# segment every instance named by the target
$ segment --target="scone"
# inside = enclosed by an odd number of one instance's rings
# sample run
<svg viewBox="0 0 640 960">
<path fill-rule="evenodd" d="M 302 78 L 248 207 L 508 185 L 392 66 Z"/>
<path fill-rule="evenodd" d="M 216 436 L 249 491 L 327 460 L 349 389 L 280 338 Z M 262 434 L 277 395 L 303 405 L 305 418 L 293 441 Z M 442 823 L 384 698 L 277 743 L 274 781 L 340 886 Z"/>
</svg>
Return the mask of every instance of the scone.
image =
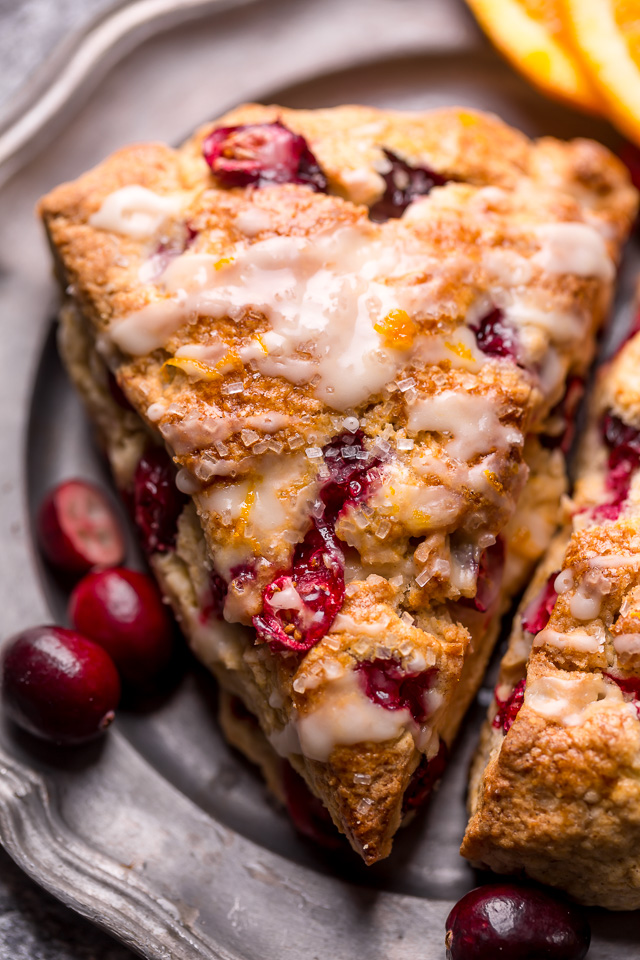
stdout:
<svg viewBox="0 0 640 960">
<path fill-rule="evenodd" d="M 618 910 L 640 908 L 640 472 L 640 334 L 635 333 L 600 374 L 579 461 L 572 524 L 557 538 L 535 576 L 517 617 L 473 768 L 470 795 L 472 815 L 462 846 L 462 854 L 501 872 L 523 871 L 536 879 L 563 888 L 579 901 Z"/>
<path fill-rule="evenodd" d="M 504 608 L 546 546 L 555 524 L 564 483 L 562 444 L 575 387 L 592 358 L 595 333 L 607 313 L 620 249 L 635 211 L 636 197 L 620 162 L 592 141 L 531 141 L 493 117 L 460 109 L 406 115 L 357 106 L 306 112 L 250 104 L 203 128 L 178 151 L 158 144 L 126 147 L 74 182 L 56 188 L 39 205 L 67 301 L 62 311 L 61 354 L 97 425 L 117 482 L 128 500 L 155 573 L 196 654 L 259 721 L 262 734 L 244 748 L 256 759 L 264 743 L 289 759 L 367 863 L 387 855 L 398 824 L 428 793 L 485 667 Z"/>
</svg>

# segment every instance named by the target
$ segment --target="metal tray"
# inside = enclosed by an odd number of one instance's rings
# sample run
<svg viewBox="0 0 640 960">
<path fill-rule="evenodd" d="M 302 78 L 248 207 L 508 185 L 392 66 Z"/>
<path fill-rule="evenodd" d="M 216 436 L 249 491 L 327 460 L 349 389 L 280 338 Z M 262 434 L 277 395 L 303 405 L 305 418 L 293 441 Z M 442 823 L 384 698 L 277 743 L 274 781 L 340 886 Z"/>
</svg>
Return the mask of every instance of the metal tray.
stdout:
<svg viewBox="0 0 640 960">
<path fill-rule="evenodd" d="M 35 199 L 59 181 L 72 178 L 120 145 L 137 139 L 178 140 L 205 119 L 246 98 L 312 107 L 350 101 L 413 109 L 456 103 L 493 110 L 529 134 L 588 135 L 616 144 L 610 127 L 544 101 L 502 63 L 479 34 L 463 3 L 454 0 L 195 0 L 174 4 L 161 0 L 141 0 L 121 6 L 77 38 L 43 99 L 37 83 L 24 117 L 0 132 L 0 280 L 2 315 L 0 398 L 4 416 L 0 481 L 1 601 L 3 636 L 36 622 L 65 619 L 65 592 L 40 561 L 32 539 L 32 516 L 44 490 L 64 476 L 79 475 L 108 480 L 85 418 L 56 358 L 52 326 L 56 297 L 43 237 L 33 214 Z M 32 742 L 0 724 L 0 838 L 13 858 L 44 887 L 148 958 L 243 960 L 441 960 L 444 954 L 444 921 L 453 902 L 479 879 L 457 852 L 465 823 L 464 800 L 466 771 L 488 692 L 482 692 L 466 723 L 444 781 L 428 810 L 398 836 L 392 857 L 367 870 L 350 854 L 328 856 L 303 842 L 269 800 L 257 774 L 223 743 L 215 722 L 215 686 L 205 673 L 188 661 L 183 679 L 161 701 L 134 712 L 123 711 L 104 742 L 76 751 L 55 750 Z M 592 911 L 594 939 L 589 960 L 639 956 L 638 916 Z M 628 319 L 633 278 L 640 261 L 638 250 L 632 247 L 623 271 L 615 329 Z"/>
</svg>

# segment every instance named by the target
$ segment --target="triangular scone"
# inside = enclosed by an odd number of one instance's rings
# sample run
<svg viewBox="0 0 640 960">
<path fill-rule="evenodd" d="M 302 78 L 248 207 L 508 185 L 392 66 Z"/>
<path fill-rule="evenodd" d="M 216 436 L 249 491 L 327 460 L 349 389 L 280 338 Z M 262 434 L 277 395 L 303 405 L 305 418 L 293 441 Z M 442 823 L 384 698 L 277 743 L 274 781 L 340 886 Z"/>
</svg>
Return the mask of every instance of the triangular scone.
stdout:
<svg viewBox="0 0 640 960">
<path fill-rule="evenodd" d="M 62 354 L 100 429 L 119 485 L 128 492 L 152 565 L 196 653 L 257 717 L 271 745 L 288 757 L 368 863 L 388 854 L 399 821 L 425 794 L 479 681 L 498 628 L 499 614 L 548 540 L 564 481 L 560 440 L 572 391 L 563 400 L 567 378 L 583 374 L 592 356 L 594 336 L 609 304 L 619 251 L 635 210 L 635 194 L 620 163 L 595 142 L 530 141 L 492 117 L 459 109 L 407 115 L 354 106 L 311 112 L 249 105 L 204 128 L 178 151 L 157 144 L 125 148 L 94 170 L 43 198 L 41 210 L 69 302 L 63 311 Z M 523 494 L 528 472 L 523 448 L 538 478 Z M 163 442 L 179 468 L 176 490 Z M 245 634 L 222 623 L 224 619 L 254 627 Z M 538 530 L 531 518 L 537 503 L 544 511 Z M 526 511 L 514 521 L 515 507 L 523 495 Z"/>
<path fill-rule="evenodd" d="M 561 887 L 582 902 L 618 910 L 640 908 L 640 471 L 640 334 L 635 334 L 600 373 L 579 461 L 572 525 L 555 541 L 528 590 L 516 621 L 473 769 L 470 795 L 472 814 L 462 848 L 464 855 L 501 872 L 523 871 L 541 881 Z"/>
</svg>

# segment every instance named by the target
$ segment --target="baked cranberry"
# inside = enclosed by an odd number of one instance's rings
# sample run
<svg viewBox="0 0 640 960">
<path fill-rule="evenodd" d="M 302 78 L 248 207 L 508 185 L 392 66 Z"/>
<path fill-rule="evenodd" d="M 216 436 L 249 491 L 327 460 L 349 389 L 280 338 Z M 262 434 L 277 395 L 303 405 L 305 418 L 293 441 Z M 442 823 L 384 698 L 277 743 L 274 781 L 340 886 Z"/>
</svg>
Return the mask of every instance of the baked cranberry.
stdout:
<svg viewBox="0 0 640 960">
<path fill-rule="evenodd" d="M 70 597 L 69 616 L 75 628 L 105 649 L 111 656 L 124 680 L 133 685 L 141 685 L 159 673 L 168 664 L 172 647 L 172 624 L 155 582 L 147 574 L 122 568 L 114 568 L 89 574 L 76 585 Z"/>
<path fill-rule="evenodd" d="M 500 729 L 506 734 L 511 727 L 523 705 L 526 685 L 526 677 L 520 680 L 506 700 L 500 699 L 494 692 L 497 708 L 497 712 L 492 722 L 494 729 Z"/>
<path fill-rule="evenodd" d="M 177 489 L 175 482 L 176 471 L 173 462 L 162 447 L 153 447 L 146 451 L 139 462 L 134 477 L 134 519 L 140 533 L 143 547 L 147 553 L 165 552 L 174 548 L 177 531 L 177 520 L 188 498 Z"/>
<path fill-rule="evenodd" d="M 227 585 L 225 581 L 216 571 L 212 571 L 209 576 L 206 594 L 201 600 L 201 607 L 200 618 L 203 623 L 213 618 L 223 620 L 223 615 L 224 605 L 227 593 Z"/>
<path fill-rule="evenodd" d="M 504 570 L 505 556 L 505 548 L 503 538 L 499 536 L 494 544 L 484 550 L 480 557 L 476 585 L 476 594 L 473 598 L 464 597 L 457 601 L 462 606 L 474 609 L 481 613 L 485 613 L 492 610 L 498 598 Z"/>
<path fill-rule="evenodd" d="M 343 603 L 345 586 L 344 581 L 344 559 L 332 526 L 319 518 L 296 550 L 291 574 L 278 577 L 265 590 L 263 596 L 263 612 L 253 618 L 253 624 L 260 638 L 275 646 L 302 651 L 310 649 L 328 632 Z"/>
<path fill-rule="evenodd" d="M 559 572 L 555 571 L 549 576 L 545 585 L 542 589 L 524 609 L 521 619 L 524 630 L 535 635 L 546 627 L 554 607 L 558 595 L 555 589 L 555 581 Z"/>
<path fill-rule="evenodd" d="M 426 803 L 434 788 L 444 773 L 448 760 L 448 750 L 444 741 L 440 741 L 438 753 L 429 760 L 424 756 L 415 770 L 403 798 L 403 814 L 418 809 Z"/>
<path fill-rule="evenodd" d="M 327 849 L 339 849 L 343 844 L 342 838 L 334 824 L 328 811 L 320 800 L 311 792 L 303 778 L 297 773 L 286 760 L 283 764 L 283 785 L 287 810 L 295 828 L 300 834 Z"/>
<path fill-rule="evenodd" d="M 266 186 L 272 184 L 294 183 L 308 186 L 314 191 L 325 192 L 327 188 L 327 179 L 303 137 L 292 132 L 279 121 L 269 123 L 253 124 L 219 128 L 211 132 L 203 143 L 204 158 L 219 182 L 225 187 Z"/>
<path fill-rule="evenodd" d="M 617 416 L 609 411 L 604 416 L 602 422 L 602 437 L 609 450 L 608 465 L 609 470 L 605 482 L 605 489 L 613 496 L 609 503 L 600 505 L 592 510 L 592 517 L 598 521 L 616 519 L 620 512 L 629 492 L 632 474 L 640 464 L 640 430 L 625 423 Z"/>
<path fill-rule="evenodd" d="M 550 414 L 551 421 L 557 421 L 563 425 L 561 431 L 556 434 L 540 434 L 540 440 L 547 449 L 554 449 L 558 448 L 567 456 L 572 445 L 576 429 L 576 417 L 579 406 L 584 393 L 584 380 L 577 376 L 572 376 L 568 381 L 563 398 L 553 409 Z"/>
<path fill-rule="evenodd" d="M 69 480 L 60 484 L 47 494 L 40 508 L 37 519 L 37 529 L 42 550 L 53 565 L 68 573 L 81 574 L 96 566 L 110 566 L 123 562 L 125 551 L 124 540 L 116 514 L 108 499 L 97 487 L 83 480 Z"/>
<path fill-rule="evenodd" d="M 425 693 L 431 688 L 438 671 L 434 668 L 419 672 L 405 672 L 398 660 L 377 658 L 371 661 L 361 661 L 356 666 L 356 670 L 362 675 L 365 692 L 371 701 L 389 710 L 408 709 L 416 723 L 423 723 L 429 714 L 424 698 Z"/>
<path fill-rule="evenodd" d="M 637 711 L 640 717 L 640 677 L 621 677 L 605 672 L 604 675 L 615 683 L 619 687 L 623 694 L 625 700 L 634 704 Z"/>
<path fill-rule="evenodd" d="M 2 686 L 4 706 L 11 719 L 24 729 L 41 738 L 64 744 L 79 743 L 93 738 L 106 729 L 113 719 L 120 696 L 120 681 L 112 659 L 103 648 L 77 633 L 57 626 L 40 626 L 23 631 L 7 641 L 2 653 Z"/>
<path fill-rule="evenodd" d="M 518 357 L 518 340 L 516 330 L 505 319 L 502 310 L 498 308 L 494 308 L 479 321 L 477 325 L 471 327 L 475 334 L 478 347 L 485 355 L 490 356 L 510 359 L 516 361 Z"/>
<path fill-rule="evenodd" d="M 384 147 L 383 152 L 390 166 L 387 173 L 383 174 L 385 190 L 381 199 L 371 206 L 369 213 L 371 219 L 377 222 L 383 222 L 393 218 L 399 218 L 410 204 L 417 198 L 428 194 L 434 187 L 444 185 L 448 179 L 425 166 L 414 166 Z"/>
<path fill-rule="evenodd" d="M 347 503 L 355 503 L 365 499 L 379 481 L 379 475 L 375 469 L 382 461 L 382 457 L 367 450 L 364 445 L 364 435 L 361 430 L 354 433 L 344 433 L 335 438 L 323 448 L 324 462 L 331 476 L 324 484 L 319 497 L 325 505 L 325 518 L 335 520 Z"/>
<path fill-rule="evenodd" d="M 507 883 L 498 883 L 475 889 L 462 898 L 453 908 L 446 921 L 446 943 L 448 960 L 545 960 L 583 960 L 589 948 L 591 936 L 589 925 L 583 913 L 576 907 L 534 888 L 522 887 Z"/>
</svg>

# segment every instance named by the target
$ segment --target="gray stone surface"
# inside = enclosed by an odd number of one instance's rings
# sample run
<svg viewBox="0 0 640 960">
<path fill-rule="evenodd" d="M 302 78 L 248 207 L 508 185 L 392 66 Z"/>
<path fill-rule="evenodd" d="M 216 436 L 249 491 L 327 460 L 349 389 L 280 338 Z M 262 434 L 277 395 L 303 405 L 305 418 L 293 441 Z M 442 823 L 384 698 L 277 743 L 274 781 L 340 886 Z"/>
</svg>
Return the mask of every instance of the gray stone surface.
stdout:
<svg viewBox="0 0 640 960">
<path fill-rule="evenodd" d="M 11 102 L 24 84 L 58 44 L 73 30 L 86 24 L 95 16 L 116 5 L 115 0 L 0 0 L 0 122 L 11 106 Z"/>
</svg>

